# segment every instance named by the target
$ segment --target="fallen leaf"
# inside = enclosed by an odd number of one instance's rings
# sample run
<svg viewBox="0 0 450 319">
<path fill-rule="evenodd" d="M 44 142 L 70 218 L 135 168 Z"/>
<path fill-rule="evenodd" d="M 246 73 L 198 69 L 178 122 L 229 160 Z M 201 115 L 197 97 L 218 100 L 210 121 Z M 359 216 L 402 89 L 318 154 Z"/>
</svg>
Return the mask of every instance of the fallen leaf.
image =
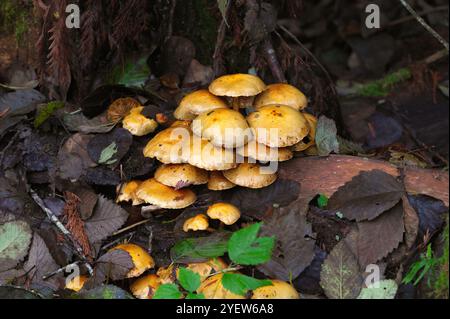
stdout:
<svg viewBox="0 0 450 319">
<path fill-rule="evenodd" d="M 91 135 L 86 135 L 78 133 L 71 136 L 66 142 L 58 153 L 57 162 L 59 177 L 63 179 L 73 180 L 77 180 L 86 173 L 87 169 L 96 165 L 89 156 L 87 149 L 87 145 L 92 137 Z"/>
<path fill-rule="evenodd" d="M 42 296 L 41 296 L 37 293 L 35 291 L 31 291 L 24 288 L 11 286 L 0 286 L 0 299 L 11 299 L 9 300 L 17 299 L 42 299 Z"/>
<path fill-rule="evenodd" d="M 367 265 L 376 263 L 397 248 L 403 240 L 404 229 L 403 208 L 401 203 L 371 221 L 360 222 L 357 224 L 358 230 L 358 234 L 356 243 L 358 260 L 362 268 L 365 268 Z"/>
<path fill-rule="evenodd" d="M 345 242 L 346 241 L 340 241 L 333 249 L 324 262 L 322 266 L 320 283 L 327 297 L 331 299 L 356 299 L 361 291 L 363 279 L 360 273 L 358 262 L 355 256 Z"/>
<path fill-rule="evenodd" d="M 37 105 L 45 101 L 45 96 L 38 91 L 33 89 L 29 89 L 25 90 L 21 90 L 4 94 L 5 95 L 0 96 L 0 113 L 8 109 L 7 116 L 19 115 L 23 115 L 34 111 Z"/>
<path fill-rule="evenodd" d="M 371 284 L 367 287 L 362 289 L 358 299 L 394 299 L 398 290 L 398 286 L 394 280 L 382 280 Z"/>
<path fill-rule="evenodd" d="M 30 227 L 25 221 L 11 221 L 0 225 L 0 272 L 14 268 L 27 254 L 29 246 L 31 242 L 32 234 Z"/>
<path fill-rule="evenodd" d="M 410 203 L 407 195 L 402 196 L 402 203 L 403 207 L 404 215 L 405 235 L 404 244 L 406 244 L 407 248 L 412 248 L 416 241 L 419 230 L 419 216 L 414 208 Z"/>
<path fill-rule="evenodd" d="M 100 164 L 118 164 L 128 151 L 133 141 L 133 138 L 131 134 L 128 130 L 121 128 L 116 128 L 111 132 L 107 134 L 99 134 L 93 137 L 89 142 L 87 146 L 87 151 L 92 160 Z M 113 145 L 112 149 L 110 150 L 109 154 L 105 154 L 105 150 L 112 147 L 110 146 Z"/>
<path fill-rule="evenodd" d="M 339 142 L 337 138 L 337 128 L 335 122 L 331 119 L 330 119 L 325 116 L 320 116 L 317 123 L 316 134 L 315 140 L 317 149 L 320 156 L 327 156 L 333 152 L 337 154 L 339 153 Z"/>
<path fill-rule="evenodd" d="M 114 281 L 119 280 L 125 279 L 127 274 L 134 266 L 133 261 L 129 253 L 123 250 L 117 249 L 108 252 L 101 256 L 96 262 L 94 266 L 94 275 L 86 282 L 85 287 L 87 289 L 93 288 L 102 284 L 110 280 Z"/>
<path fill-rule="evenodd" d="M 322 265 L 327 256 L 327 252 L 323 250 L 316 246 L 314 250 L 315 250 L 315 254 L 313 259 L 310 265 L 297 277 L 293 283 L 296 289 L 301 292 L 307 294 L 318 295 L 323 293 L 323 290 L 320 285 L 320 276 Z"/>
<path fill-rule="evenodd" d="M 23 269 L 27 272 L 27 276 L 33 285 L 47 287 L 53 290 L 60 289 L 63 279 L 61 274 L 57 274 L 46 280 L 43 279 L 44 276 L 55 271 L 61 267 L 55 262 L 48 249 L 43 239 L 35 232 L 33 236 L 33 241 L 29 253 L 28 258 L 23 267 Z"/>
<path fill-rule="evenodd" d="M 445 222 L 445 215 L 448 214 L 448 209 L 443 202 L 435 198 L 424 195 L 409 195 L 408 198 L 411 205 L 417 213 L 419 218 L 419 232 L 418 236 L 420 240 L 423 240 L 427 233 L 429 235 L 435 234 L 438 230 L 442 228 Z"/>
<path fill-rule="evenodd" d="M 4 285 L 8 285 L 12 283 L 16 278 L 22 277 L 26 274 L 24 270 L 11 269 L 6 271 L 0 272 L 0 286 Z"/>
<path fill-rule="evenodd" d="M 122 208 L 111 201 L 107 199 L 103 196 L 99 195 L 97 204 L 95 208 L 94 212 L 91 218 L 85 221 L 85 227 L 86 233 L 89 239 L 91 244 L 99 242 L 106 238 L 116 231 L 124 224 L 128 217 L 128 213 Z"/>
<path fill-rule="evenodd" d="M 295 202 L 287 207 L 274 210 L 273 214 L 269 218 L 265 220 L 261 230 L 261 236 L 275 236 L 276 242 L 271 259 L 266 263 L 258 266 L 258 269 L 269 277 L 287 281 L 297 278 L 310 264 L 314 257 L 314 249 L 315 241 L 309 237 L 313 235 L 311 226 L 306 220 L 305 213 L 305 207 L 301 207 Z"/>
<path fill-rule="evenodd" d="M 105 114 L 100 115 L 91 119 L 88 118 L 80 112 L 72 114 L 71 113 L 63 115 L 63 121 L 68 130 L 85 134 L 98 133 L 106 133 L 111 131 L 115 127 L 116 123 L 111 123 Z"/>
<path fill-rule="evenodd" d="M 368 220 L 372 220 L 385 211 L 393 207 L 398 203 L 405 192 L 403 185 L 392 176 L 379 170 L 374 170 L 367 172 L 363 172 L 353 178 L 352 180 L 341 187 L 333 194 L 329 200 L 328 207 L 329 210 L 341 212 L 346 219 L 359 221 Z"/>
<path fill-rule="evenodd" d="M 116 186 L 120 184 L 121 180 L 119 173 L 110 169 L 103 167 L 96 167 L 94 168 L 88 168 L 84 177 L 85 182 L 89 184 L 95 185 L 112 186 Z"/>
<path fill-rule="evenodd" d="M 236 188 L 232 189 L 227 197 L 227 200 L 237 206 L 246 215 L 261 220 L 269 209 L 276 205 L 280 207 L 286 206 L 295 200 L 296 200 L 300 191 L 300 184 L 294 181 L 285 179 L 279 179 L 270 186 L 260 189 Z"/>
</svg>

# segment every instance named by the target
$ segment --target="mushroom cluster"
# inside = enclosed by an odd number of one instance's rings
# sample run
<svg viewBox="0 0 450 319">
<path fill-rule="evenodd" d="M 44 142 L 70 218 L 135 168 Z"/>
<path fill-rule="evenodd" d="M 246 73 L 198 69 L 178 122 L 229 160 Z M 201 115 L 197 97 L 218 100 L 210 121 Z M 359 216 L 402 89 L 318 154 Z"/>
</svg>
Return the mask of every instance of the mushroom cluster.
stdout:
<svg viewBox="0 0 450 319">
<path fill-rule="evenodd" d="M 147 144 L 143 152 L 145 157 L 153 158 L 162 163 L 152 179 L 144 181 L 131 181 L 120 187 L 117 201 L 131 201 L 133 205 L 147 204 L 166 209 L 182 209 L 196 202 L 196 195 L 188 186 L 205 185 L 208 189 L 216 191 L 225 190 L 238 186 L 255 189 L 269 186 L 277 180 L 276 169 L 271 164 L 290 160 L 296 152 L 312 151 L 315 143 L 315 134 L 317 119 L 304 111 L 307 105 L 307 99 L 303 93 L 292 85 L 282 83 L 267 85 L 258 77 L 248 74 L 234 74 L 220 77 L 213 81 L 207 89 L 202 89 L 186 95 L 180 102 L 173 114 L 176 120 L 168 127 L 158 132 Z M 158 125 L 157 121 L 145 117 L 142 113 L 143 107 L 127 98 L 116 101 L 108 111 L 108 116 L 116 121 L 122 119 L 123 127 L 135 135 L 142 136 L 154 131 Z M 197 224 L 206 225 L 207 219 L 197 215 Z"/>
</svg>

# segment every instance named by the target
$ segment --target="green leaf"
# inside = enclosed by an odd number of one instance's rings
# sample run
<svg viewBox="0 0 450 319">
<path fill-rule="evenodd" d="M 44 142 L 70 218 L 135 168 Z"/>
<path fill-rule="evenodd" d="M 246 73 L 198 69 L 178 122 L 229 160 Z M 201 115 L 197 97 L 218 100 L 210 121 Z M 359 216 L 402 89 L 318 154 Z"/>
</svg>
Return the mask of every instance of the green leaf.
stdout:
<svg viewBox="0 0 450 319">
<path fill-rule="evenodd" d="M 118 160 L 116 159 L 111 160 L 111 159 L 118 151 L 117 143 L 113 142 L 111 144 L 104 149 L 102 150 L 98 163 L 100 164 L 104 164 L 108 165 L 112 164 Z"/>
<path fill-rule="evenodd" d="M 205 299 L 205 298 L 204 294 L 200 293 L 202 294 L 188 293 L 185 299 L 196 300 Z"/>
<path fill-rule="evenodd" d="M 164 285 L 160 285 L 156 291 L 154 296 L 153 299 L 180 299 L 183 295 L 180 291 L 177 285 L 173 284 L 162 284 Z"/>
<path fill-rule="evenodd" d="M 172 261 L 179 263 L 202 262 L 212 258 L 223 256 L 227 251 L 227 244 L 229 236 L 229 233 L 225 232 L 220 232 L 208 237 L 192 238 L 186 239 L 179 242 L 171 249 L 170 253 Z"/>
<path fill-rule="evenodd" d="M 182 287 L 187 291 L 192 293 L 194 292 L 200 287 L 201 281 L 200 275 L 186 268 L 180 268 L 179 271 L 179 277 L 178 279 Z"/>
<path fill-rule="evenodd" d="M 337 136 L 337 128 L 335 122 L 331 119 L 324 116 L 320 116 L 318 120 L 316 131 L 316 135 L 315 139 L 318 152 L 319 156 L 327 156 L 333 152 L 339 155 L 339 142 Z"/>
<path fill-rule="evenodd" d="M 392 280 L 383 280 L 376 283 L 374 283 L 365 288 L 362 289 L 358 299 L 394 299 L 398 289 L 396 282 Z"/>
<path fill-rule="evenodd" d="M 64 102 L 58 101 L 54 101 L 46 104 L 43 108 L 38 111 L 34 121 L 34 127 L 37 128 L 41 125 L 57 110 L 63 107 L 64 107 Z"/>
<path fill-rule="evenodd" d="M 261 280 L 257 279 L 241 274 L 225 273 L 222 278 L 222 284 L 224 288 L 236 294 L 240 295 L 245 296 L 249 290 L 254 290 L 260 287 L 272 285 L 272 282 L 269 280 Z"/>
<path fill-rule="evenodd" d="M 123 85 L 129 87 L 142 87 L 150 75 L 150 70 L 147 63 L 147 55 L 138 59 L 137 61 L 131 58 L 126 61 L 124 65 L 119 65 L 113 69 L 112 73 L 110 77 L 110 84 L 116 84 Z"/>
<path fill-rule="evenodd" d="M 259 231 L 262 223 L 256 223 L 240 230 L 234 233 L 231 237 L 228 243 L 228 252 L 229 256 L 234 263 L 242 265 L 255 265 L 262 264 L 270 260 L 275 242 L 275 237 L 257 237 Z"/>
<path fill-rule="evenodd" d="M 317 199 L 317 204 L 319 208 L 325 208 L 328 204 L 328 197 L 326 195 L 320 194 L 318 198 Z"/>
<path fill-rule="evenodd" d="M 30 227 L 25 221 L 12 221 L 0 225 L 0 271 L 9 270 L 16 266 L 27 254 L 29 246 L 31 242 L 32 234 Z"/>
</svg>

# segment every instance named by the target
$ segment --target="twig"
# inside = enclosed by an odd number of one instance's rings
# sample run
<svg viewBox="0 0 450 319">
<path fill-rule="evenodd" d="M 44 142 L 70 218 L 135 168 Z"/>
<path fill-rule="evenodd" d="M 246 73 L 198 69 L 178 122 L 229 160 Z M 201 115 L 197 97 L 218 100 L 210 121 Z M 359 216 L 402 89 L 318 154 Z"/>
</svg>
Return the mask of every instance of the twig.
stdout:
<svg viewBox="0 0 450 319">
<path fill-rule="evenodd" d="M 392 21 L 384 28 L 377 29 L 380 31 L 386 28 L 387 27 L 391 27 L 416 19 L 416 17 L 411 15 L 409 16 L 403 17 L 396 20 Z M 427 9 L 417 13 L 418 16 L 423 16 L 427 15 L 431 13 L 447 10 L 449 9 L 449 5 L 442 5 L 444 6 L 440 6 L 433 8 Z"/>
<path fill-rule="evenodd" d="M 38 195 L 31 187 L 29 191 L 32 198 L 41 209 L 45 212 L 47 216 L 56 226 L 63 234 L 73 245 L 76 251 L 78 256 L 82 259 L 86 266 L 90 274 L 93 275 L 93 268 L 89 263 L 87 257 L 84 255 L 83 250 L 79 243 L 74 239 L 72 235 L 53 212 L 48 208 L 46 206 L 42 199 Z"/>
<path fill-rule="evenodd" d="M 17 131 L 5 147 L 1 152 L 0 155 L 0 167 L 3 163 L 4 157 L 6 152 L 14 143 L 20 132 L 18 131 Z"/>
<path fill-rule="evenodd" d="M 127 231 L 136 227 L 144 224 L 150 221 L 150 219 L 146 219 L 144 220 L 143 220 L 134 224 L 128 226 L 117 231 L 112 234 L 112 236 L 115 236 Z"/>
<path fill-rule="evenodd" d="M 71 267 L 74 266 L 78 265 L 80 262 L 81 261 L 76 261 L 76 262 L 69 264 L 54 271 L 43 276 L 42 279 L 45 280 L 46 280 L 51 277 L 55 275 L 65 271 L 66 269 Z"/>
<path fill-rule="evenodd" d="M 268 37 L 263 41 L 262 45 L 262 49 L 267 63 L 268 64 L 271 71 L 277 82 L 283 82 L 283 83 L 287 82 L 284 73 L 282 72 L 280 64 L 277 57 L 271 41 L 269 37 Z"/>
<path fill-rule="evenodd" d="M 218 31 L 215 48 L 213 56 L 213 66 L 214 76 L 217 77 L 223 73 L 223 66 L 222 51 L 224 44 L 226 34 L 227 24 L 227 19 L 228 13 L 232 5 L 232 0 L 229 0 L 226 9 L 221 22 L 219 26 Z"/>
<path fill-rule="evenodd" d="M 409 11 L 411 15 L 413 15 L 418 22 L 431 34 L 445 47 L 448 52 L 449 49 L 449 43 L 440 35 L 430 26 L 429 26 L 423 18 L 419 16 L 415 10 L 404 0 L 399 0 L 404 7 Z"/>
</svg>

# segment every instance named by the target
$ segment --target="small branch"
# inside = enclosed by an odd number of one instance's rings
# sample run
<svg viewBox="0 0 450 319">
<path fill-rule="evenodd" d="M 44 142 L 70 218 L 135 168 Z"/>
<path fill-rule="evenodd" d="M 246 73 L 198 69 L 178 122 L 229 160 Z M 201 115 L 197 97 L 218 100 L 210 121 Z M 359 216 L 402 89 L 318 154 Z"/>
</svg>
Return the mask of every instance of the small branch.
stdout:
<svg viewBox="0 0 450 319">
<path fill-rule="evenodd" d="M 48 208 L 46 206 L 42 199 L 38 195 L 31 187 L 29 191 L 32 198 L 41 209 L 45 212 L 47 216 L 56 226 L 62 233 L 73 245 L 78 255 L 82 260 L 85 264 L 90 274 L 93 275 L 93 268 L 89 263 L 87 257 L 84 255 L 83 250 L 79 243 L 74 239 L 72 235 L 53 212 Z"/>
<path fill-rule="evenodd" d="M 449 51 L 449 43 L 431 27 L 426 22 L 406 1 L 407 0 L 399 0 L 404 7 L 409 11 L 411 15 L 413 15 L 418 22 L 431 34 L 444 46 L 447 51 Z"/>
<path fill-rule="evenodd" d="M 223 73 L 223 65 L 222 52 L 224 44 L 226 34 L 227 24 L 227 19 L 229 11 L 232 5 L 232 0 L 229 0 L 225 13 L 219 26 L 218 31 L 215 48 L 213 56 L 213 66 L 214 76 L 217 77 Z"/>
<path fill-rule="evenodd" d="M 282 70 L 271 41 L 270 38 L 266 38 L 263 42 L 262 45 L 262 49 L 267 63 L 273 75 L 277 81 L 277 82 L 281 82 L 286 83 L 286 78 Z"/>
<path fill-rule="evenodd" d="M 70 267 L 77 266 L 80 262 L 81 261 L 76 261 L 76 262 L 69 264 L 54 271 L 43 276 L 42 278 L 43 280 L 47 280 L 49 278 L 54 276 L 55 275 L 63 272 L 66 271 L 67 268 L 72 268 Z"/>
</svg>

